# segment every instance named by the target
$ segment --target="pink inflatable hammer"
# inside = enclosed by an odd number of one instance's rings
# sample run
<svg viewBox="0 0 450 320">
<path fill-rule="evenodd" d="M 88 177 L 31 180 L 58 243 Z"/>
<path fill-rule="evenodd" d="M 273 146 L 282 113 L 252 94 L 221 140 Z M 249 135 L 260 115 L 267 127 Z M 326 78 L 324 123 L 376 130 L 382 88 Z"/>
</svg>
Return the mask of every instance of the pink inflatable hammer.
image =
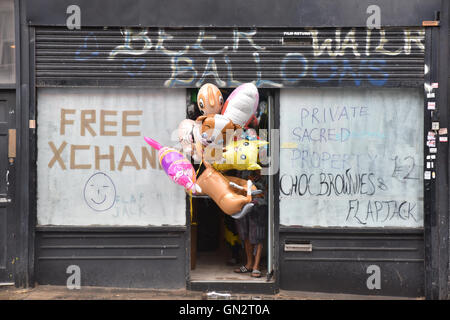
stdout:
<svg viewBox="0 0 450 320">
<path fill-rule="evenodd" d="M 182 186 L 187 190 L 191 191 L 194 193 L 201 192 L 201 188 L 196 184 L 196 176 L 195 171 L 192 165 L 188 159 L 181 153 L 175 149 L 168 147 L 164 147 L 156 141 L 148 137 L 144 137 L 144 140 L 152 147 L 158 150 L 158 155 L 161 166 L 172 181 Z"/>
</svg>

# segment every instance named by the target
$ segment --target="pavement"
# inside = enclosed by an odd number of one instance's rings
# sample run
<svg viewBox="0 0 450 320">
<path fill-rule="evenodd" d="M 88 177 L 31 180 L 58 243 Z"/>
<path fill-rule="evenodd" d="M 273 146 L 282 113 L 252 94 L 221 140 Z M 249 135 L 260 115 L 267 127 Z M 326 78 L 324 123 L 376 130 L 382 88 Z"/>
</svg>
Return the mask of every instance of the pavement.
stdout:
<svg viewBox="0 0 450 320">
<path fill-rule="evenodd" d="M 184 290 L 186 289 L 172 290 L 142 289 L 118 288 L 96 287 L 83 287 L 71 290 L 64 286 L 37 285 L 36 287 L 23 289 L 10 286 L 0 286 L 0 300 L 420 300 L 424 298 L 416 298 L 377 296 L 326 293 L 280 290 L 278 294 L 269 295 L 224 293 L 218 292 L 203 292 Z"/>
</svg>

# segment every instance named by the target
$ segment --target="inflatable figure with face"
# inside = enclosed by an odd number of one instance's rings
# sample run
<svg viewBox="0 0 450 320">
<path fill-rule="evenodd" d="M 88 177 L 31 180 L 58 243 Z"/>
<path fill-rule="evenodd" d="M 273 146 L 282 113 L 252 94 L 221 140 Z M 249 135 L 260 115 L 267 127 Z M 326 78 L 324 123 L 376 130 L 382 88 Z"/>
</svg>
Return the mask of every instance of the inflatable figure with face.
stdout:
<svg viewBox="0 0 450 320">
<path fill-rule="evenodd" d="M 217 114 L 215 115 L 201 116 L 197 118 L 196 122 L 200 123 L 199 134 L 201 143 L 205 146 L 212 144 L 218 145 L 223 147 L 225 141 L 227 130 L 233 131 L 241 128 L 237 125 L 236 125 L 226 117 L 222 115 Z"/>
<path fill-rule="evenodd" d="M 209 161 L 214 161 L 216 154 L 215 150 L 218 149 L 222 150 L 225 144 L 227 133 L 234 133 L 236 129 L 240 129 L 240 127 L 235 125 L 228 119 L 222 115 L 218 114 L 213 114 L 206 116 L 201 116 L 197 118 L 196 123 L 193 129 L 195 150 L 196 155 L 202 155 Z M 231 139 L 230 135 L 229 139 Z"/>
<path fill-rule="evenodd" d="M 240 140 L 236 141 L 231 141 L 226 147 L 222 154 L 223 160 L 213 163 L 214 168 L 220 171 L 225 171 L 234 169 L 239 170 L 259 170 L 262 168 L 258 163 L 258 157 L 260 148 L 265 146 L 269 143 L 267 141 L 259 140 Z"/>
<path fill-rule="evenodd" d="M 202 86 L 199 90 L 197 97 L 197 104 L 199 109 L 204 115 L 215 114 L 220 114 L 224 103 L 223 97 L 219 89 L 213 84 L 207 83 Z"/>
</svg>

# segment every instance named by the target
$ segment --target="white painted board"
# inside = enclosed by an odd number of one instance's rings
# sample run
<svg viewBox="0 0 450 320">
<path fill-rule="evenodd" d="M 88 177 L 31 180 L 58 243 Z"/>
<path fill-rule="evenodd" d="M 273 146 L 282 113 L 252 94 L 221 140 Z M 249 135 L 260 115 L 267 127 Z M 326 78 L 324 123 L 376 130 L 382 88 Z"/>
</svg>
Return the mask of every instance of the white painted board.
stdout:
<svg viewBox="0 0 450 320">
<path fill-rule="evenodd" d="M 281 145 L 280 158 L 280 224 L 289 226 L 324 227 L 423 227 L 423 96 L 419 89 L 372 89 L 340 88 L 306 89 L 282 89 L 280 99 L 280 139 Z"/>
<path fill-rule="evenodd" d="M 185 118 L 186 98 L 185 89 L 96 88 L 40 88 L 37 93 L 37 107 L 38 111 L 37 126 L 38 148 L 37 169 L 38 173 L 37 216 L 39 225 L 102 226 L 138 226 L 185 225 L 186 221 L 185 193 L 183 188 L 170 180 L 158 165 L 157 153 L 152 151 L 143 139 L 144 135 L 153 138 L 162 144 L 171 146 L 175 145 L 172 134 L 181 120 Z M 114 159 L 107 158 L 113 150 Z M 147 149 L 150 158 L 142 149 Z"/>
</svg>

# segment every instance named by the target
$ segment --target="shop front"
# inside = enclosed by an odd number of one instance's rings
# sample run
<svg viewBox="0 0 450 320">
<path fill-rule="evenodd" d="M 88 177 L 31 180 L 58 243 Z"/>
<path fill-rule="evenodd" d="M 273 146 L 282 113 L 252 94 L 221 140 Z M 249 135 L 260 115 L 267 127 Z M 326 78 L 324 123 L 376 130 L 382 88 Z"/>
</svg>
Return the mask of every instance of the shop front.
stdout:
<svg viewBox="0 0 450 320">
<path fill-rule="evenodd" d="M 280 289 L 392 296 L 430 296 L 433 259 L 430 256 L 436 244 L 432 220 L 448 207 L 439 206 L 435 185 L 448 185 L 438 174 L 445 167 L 446 112 L 439 104 L 438 62 L 434 39 L 438 33 L 438 27 L 424 27 L 422 21 L 435 20 L 441 2 L 407 6 L 410 19 L 387 12 L 381 28 L 367 28 L 365 10 L 349 20 L 346 12 L 351 1 L 334 10 L 336 20 L 329 21 L 311 4 L 283 1 L 275 7 L 296 7 L 287 14 L 262 20 L 261 10 L 242 5 L 249 18 L 235 16 L 228 20 L 218 13 L 218 23 L 208 23 L 210 18 L 187 19 L 186 15 L 169 15 L 168 9 L 149 11 L 149 17 L 141 17 L 135 7 L 122 20 L 112 20 L 126 9 L 117 2 L 97 18 L 91 14 L 97 9 L 84 0 L 77 5 L 81 8 L 81 29 L 67 29 L 65 1 L 42 2 L 49 6 L 49 12 L 34 2 L 24 2 L 21 61 L 30 65 L 27 74 L 21 74 L 21 99 L 29 104 L 30 129 L 21 138 L 29 137 L 29 235 L 33 235 L 30 250 L 30 278 L 40 284 L 66 285 L 71 266 L 80 267 L 82 285 L 144 288 L 185 288 L 193 290 L 276 292 Z M 157 152 L 144 143 L 143 135 L 157 139 L 163 145 L 176 145 L 176 128 L 184 118 L 196 119 L 198 87 L 210 82 L 219 87 L 225 99 L 237 86 L 252 81 L 259 88 L 259 129 L 264 129 L 269 145 L 267 162 L 261 163 L 267 193 L 261 279 L 234 273 L 225 263 L 231 254 L 224 241 L 229 228 L 224 215 L 209 198 L 190 198 L 181 187 L 168 180 L 158 162 Z M 314 12 L 316 19 L 308 18 L 305 12 Z M 387 10 L 390 6 L 386 0 L 380 9 Z M 306 19 L 297 22 L 294 12 Z M 163 12 L 154 18 L 151 12 Z"/>
</svg>

